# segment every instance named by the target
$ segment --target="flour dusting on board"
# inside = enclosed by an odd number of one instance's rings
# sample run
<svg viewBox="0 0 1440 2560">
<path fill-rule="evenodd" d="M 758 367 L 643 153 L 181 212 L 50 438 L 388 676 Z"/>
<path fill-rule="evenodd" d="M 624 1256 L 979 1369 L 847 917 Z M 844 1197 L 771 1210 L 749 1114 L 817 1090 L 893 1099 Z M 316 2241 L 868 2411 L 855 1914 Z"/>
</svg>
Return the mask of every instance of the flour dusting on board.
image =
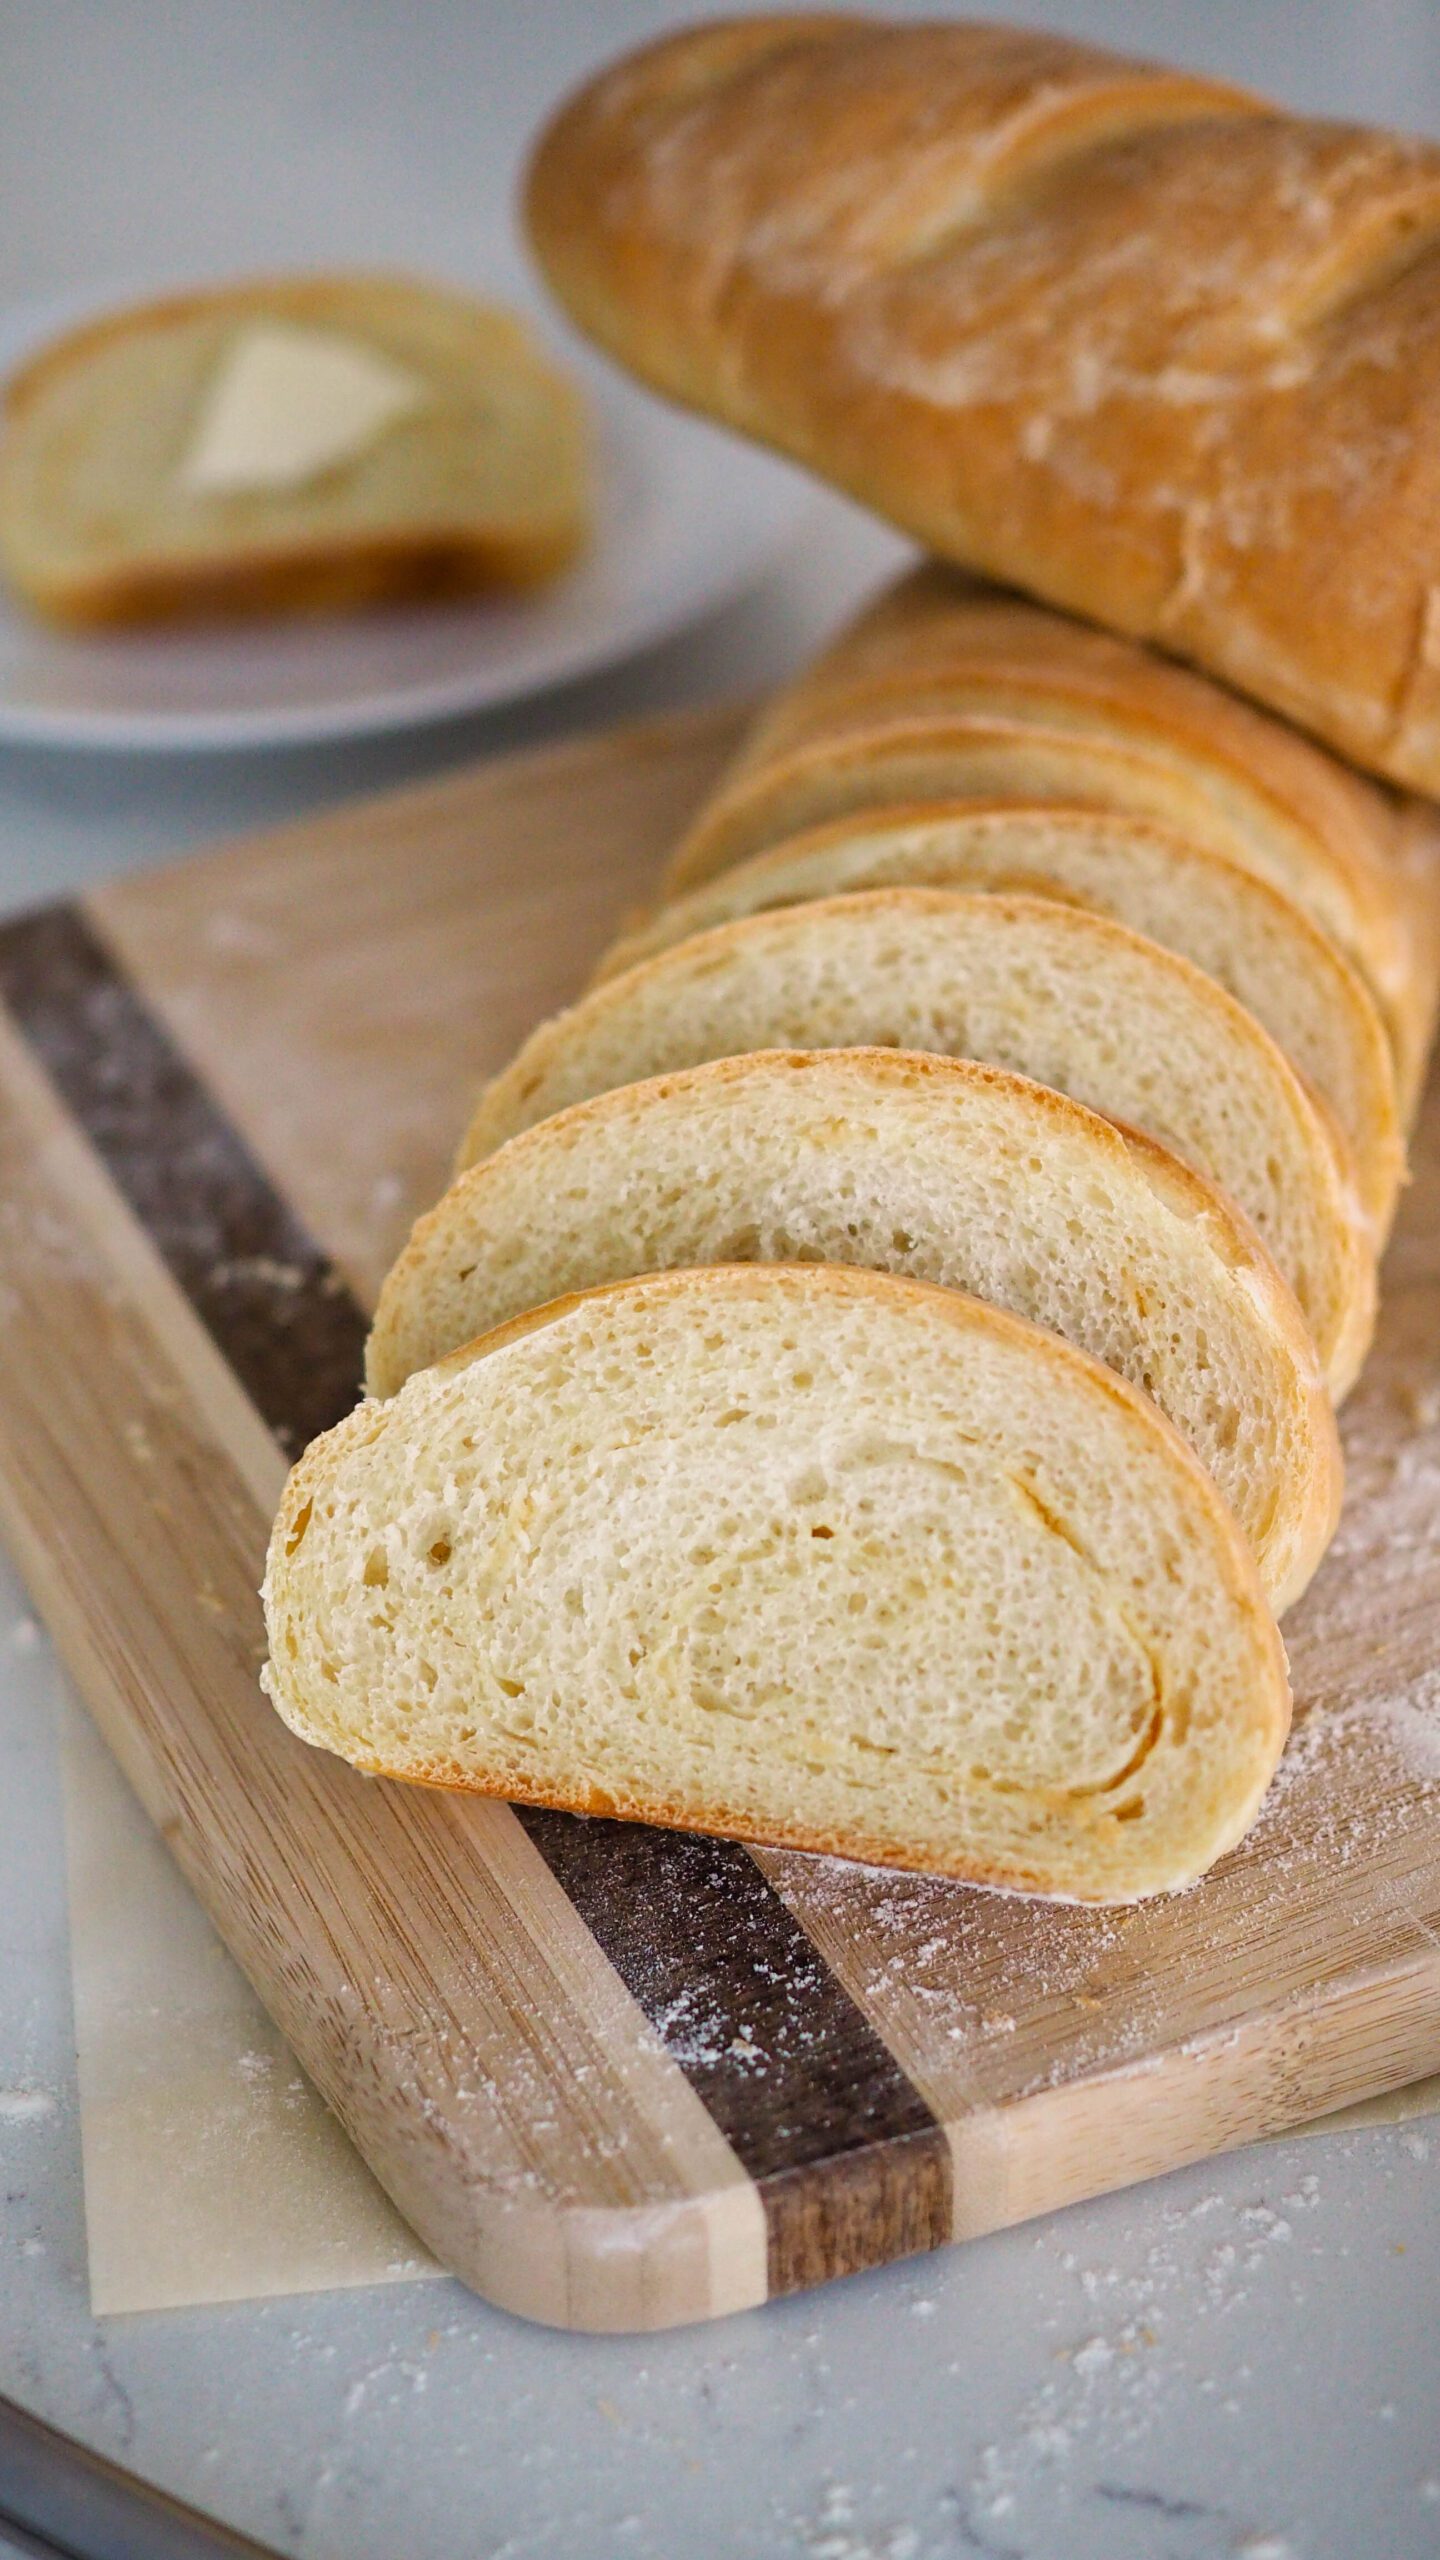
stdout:
<svg viewBox="0 0 1440 2560">
<path fill-rule="evenodd" d="M 1337 1537 L 1311 1591 L 1285 1626 L 1297 1715 L 1284 1760 L 1251 1839 L 1273 1857 L 1295 1856 L 1318 1843 L 1337 1864 L 1362 1859 L 1418 1822 L 1433 1823 L 1431 1792 L 1440 1779 L 1440 1668 L 1426 1614 L 1435 1579 L 1440 1519 L 1440 1364 L 1432 1323 L 1406 1308 L 1406 1321 L 1382 1340 L 1342 1419 L 1348 1494 Z"/>
<path fill-rule="evenodd" d="M 1440 1783 L 1440 1663 L 1426 1669 L 1407 1692 L 1377 1697 L 1366 1709 L 1370 1721 L 1394 1750 L 1409 1777 Z"/>
</svg>

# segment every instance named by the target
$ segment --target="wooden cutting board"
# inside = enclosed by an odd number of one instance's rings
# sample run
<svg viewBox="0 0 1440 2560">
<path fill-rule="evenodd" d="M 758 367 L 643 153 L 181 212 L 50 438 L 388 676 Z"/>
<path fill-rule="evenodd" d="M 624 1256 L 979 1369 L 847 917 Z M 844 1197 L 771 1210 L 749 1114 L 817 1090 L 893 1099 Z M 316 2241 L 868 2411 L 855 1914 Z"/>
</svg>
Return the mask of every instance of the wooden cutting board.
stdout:
<svg viewBox="0 0 1440 2560">
<path fill-rule="evenodd" d="M 537 2318 L 582 2327 L 642 2328 L 713 2315 L 1135 2180 L 1440 2068 L 1440 1088 L 1432 1091 L 1387 1279 L 1379 1345 L 1346 1417 L 1351 1493 L 1340 1542 L 1288 1629 L 1299 1711 L 1288 1760 L 1251 1839 L 1190 1894 L 1118 1914 L 1042 1906 L 935 1882 L 371 1782 L 295 1741 L 259 1694 L 261 1557 L 287 1454 L 349 1406 L 367 1308 L 415 1210 L 436 1195 L 473 1089 L 542 1011 L 568 996 L 733 742 L 733 716 L 706 714 L 509 760 L 120 883 L 0 930 L 0 1509 L 37 1600 L 98 1722 L 215 1923 L 374 2170 L 434 2253 L 485 2295 Z"/>
</svg>

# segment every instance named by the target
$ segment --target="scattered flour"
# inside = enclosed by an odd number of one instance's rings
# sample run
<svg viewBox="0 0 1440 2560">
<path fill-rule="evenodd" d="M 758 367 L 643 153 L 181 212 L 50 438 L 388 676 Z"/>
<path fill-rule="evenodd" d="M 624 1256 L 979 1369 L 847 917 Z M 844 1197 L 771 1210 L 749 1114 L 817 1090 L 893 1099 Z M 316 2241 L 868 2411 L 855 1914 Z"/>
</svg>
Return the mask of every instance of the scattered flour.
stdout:
<svg viewBox="0 0 1440 2560">
<path fill-rule="evenodd" d="M 1173 2547 L 1214 2549 L 1247 2560 L 1303 2560 L 1286 2537 L 1226 2507 L 1224 2486 L 1158 2486 L 1148 2474 L 1156 2431 L 1179 2393 L 1199 2391 L 1226 2417 L 1240 2417 L 1251 2368 L 1236 2359 L 1223 2325 L 1254 2288 L 1289 2282 L 1297 2224 L 1320 2203 L 1320 2179 L 1307 2172 L 1273 2204 L 1261 2196 L 1237 2206 L 1213 2190 L 1160 2210 L 1158 2238 L 1130 2265 L 1085 2265 L 1071 2248 L 1058 2257 L 1093 2324 L 1054 2355 L 1053 2373 L 1021 2403 L 1008 2434 L 980 2451 L 962 2491 L 960 2510 L 972 2546 L 1001 2555 L 1027 2551 L 1041 2515 L 1053 2535 L 1073 2482 L 1088 2481 L 1084 2497 L 1132 2516 L 1135 2531 L 1152 2512 L 1157 2533 L 1166 2525 L 1181 2535 Z"/>
<path fill-rule="evenodd" d="M 1430 1667 L 1404 1693 L 1384 1696 L 1366 1704 L 1365 1715 L 1390 1745 L 1408 1776 L 1427 1781 L 1440 1781 L 1440 1665 Z"/>
<path fill-rule="evenodd" d="M 0 2122 L 19 2123 L 39 2121 L 54 2115 L 57 2109 L 57 2100 L 53 2092 L 37 2088 L 15 2087 L 0 2089 Z"/>
<path fill-rule="evenodd" d="M 394 2388 L 407 2390 L 412 2396 L 426 2392 L 430 2378 L 427 2368 L 412 2358 L 391 2356 L 377 2361 L 350 2386 L 343 2403 L 343 2416 L 347 2421 L 353 2419 L 374 2390 L 390 2382 Z"/>
<path fill-rule="evenodd" d="M 816 2518 L 800 2526 L 801 2544 L 808 2560 L 918 2560 L 921 2546 L 919 2533 L 907 2523 L 870 2529 L 862 2528 L 856 2521 L 854 2492 L 846 2483 L 833 2483 L 824 2491 Z"/>
</svg>

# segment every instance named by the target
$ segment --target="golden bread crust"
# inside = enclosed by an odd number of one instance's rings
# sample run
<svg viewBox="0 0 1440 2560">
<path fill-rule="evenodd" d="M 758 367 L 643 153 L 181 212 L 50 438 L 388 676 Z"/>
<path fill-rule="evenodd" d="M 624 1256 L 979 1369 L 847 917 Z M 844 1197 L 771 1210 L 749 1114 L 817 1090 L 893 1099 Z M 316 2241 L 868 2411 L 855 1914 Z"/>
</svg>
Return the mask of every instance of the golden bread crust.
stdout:
<svg viewBox="0 0 1440 2560">
<path fill-rule="evenodd" d="M 1041 34 L 988 26 L 774 18 L 727 49 L 722 29 L 669 39 L 602 72 L 554 118 L 532 161 L 527 200 L 531 237 L 553 286 L 583 327 L 657 386 L 780 448 L 905 527 L 933 550 L 1205 666 L 1387 778 L 1440 792 L 1440 452 L 1431 428 L 1440 395 L 1440 146 L 1280 113 L 1238 91 Z"/>
<path fill-rule="evenodd" d="M 1047 898 L 1013 894 L 982 896 L 911 886 L 851 894 L 715 926 L 603 983 L 541 1025 L 481 1095 L 455 1160 L 460 1173 L 544 1118 L 598 1095 L 750 1049 L 858 1050 L 897 1039 L 910 1054 L 983 1061 L 1058 1088 L 1108 1117 L 1130 1118 L 1147 1102 L 1168 1145 L 1241 1202 L 1293 1278 L 1284 1243 L 1271 1223 L 1278 1187 L 1224 1131 L 1221 1154 L 1206 1153 L 1192 1112 L 1197 1076 L 1169 1083 L 1164 1062 L 1142 1096 L 1118 1086 L 1119 1064 L 1092 1048 L 1088 1054 L 1093 1084 L 1076 1083 L 1055 1063 L 1052 1027 L 1018 992 L 1000 1053 L 969 1029 L 963 1045 L 925 1040 L 926 1016 L 905 1014 L 905 990 L 877 994 L 875 980 L 849 1013 L 839 993 L 817 1000 L 809 973 L 822 947 L 833 971 L 864 988 L 870 959 L 894 939 L 908 946 L 910 984 L 927 974 L 932 955 L 948 953 L 948 992 L 961 1009 L 971 955 L 1000 969 L 1017 991 L 1043 959 L 1051 999 L 1065 983 L 1082 1006 L 1104 984 L 1111 1006 L 1133 1005 L 1137 1041 L 1189 1040 L 1191 1059 L 1203 1052 L 1205 1086 L 1262 1091 L 1272 1112 L 1272 1138 L 1303 1171 L 1310 1208 L 1323 1213 L 1325 1284 L 1318 1296 L 1299 1284 L 1333 1394 L 1340 1400 L 1354 1382 L 1372 1336 L 1376 1301 L 1376 1235 L 1360 1193 L 1348 1143 L 1324 1100 L 1299 1077 L 1256 1017 L 1190 961 L 1114 921 Z M 758 1003 L 742 1038 L 735 1016 L 749 978 L 780 1010 Z M 706 995 L 716 984 L 731 991 L 718 1013 L 706 1010 Z M 826 1014 L 844 1029 L 826 1032 Z"/>
</svg>

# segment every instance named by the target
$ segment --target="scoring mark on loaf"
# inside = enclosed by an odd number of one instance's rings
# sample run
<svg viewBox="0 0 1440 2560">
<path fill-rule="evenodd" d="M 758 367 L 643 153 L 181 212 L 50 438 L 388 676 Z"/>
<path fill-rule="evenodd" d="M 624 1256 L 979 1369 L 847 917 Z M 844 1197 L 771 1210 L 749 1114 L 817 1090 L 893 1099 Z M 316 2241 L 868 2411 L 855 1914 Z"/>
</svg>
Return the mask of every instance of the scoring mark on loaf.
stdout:
<svg viewBox="0 0 1440 2560">
<path fill-rule="evenodd" d="M 517 1816 L 605 1954 L 761 2190 L 767 2221 L 770 2292 L 785 2291 L 946 2242 L 952 2234 L 949 2147 L 935 2116 L 749 1854 L 737 1843 L 524 1807 Z M 64 904 L 0 927 L 0 995 L 140 1224 L 276 1438 L 292 1453 L 351 1410 L 361 1375 L 366 1318 L 336 1270 L 290 1210 L 82 912 Z M 443 1532 L 428 1551 L 437 1568 L 449 1559 Z M 309 1524 L 308 1505 L 292 1524 L 297 1547 Z M 372 1558 L 364 1579 L 382 1580 Z"/>
</svg>

